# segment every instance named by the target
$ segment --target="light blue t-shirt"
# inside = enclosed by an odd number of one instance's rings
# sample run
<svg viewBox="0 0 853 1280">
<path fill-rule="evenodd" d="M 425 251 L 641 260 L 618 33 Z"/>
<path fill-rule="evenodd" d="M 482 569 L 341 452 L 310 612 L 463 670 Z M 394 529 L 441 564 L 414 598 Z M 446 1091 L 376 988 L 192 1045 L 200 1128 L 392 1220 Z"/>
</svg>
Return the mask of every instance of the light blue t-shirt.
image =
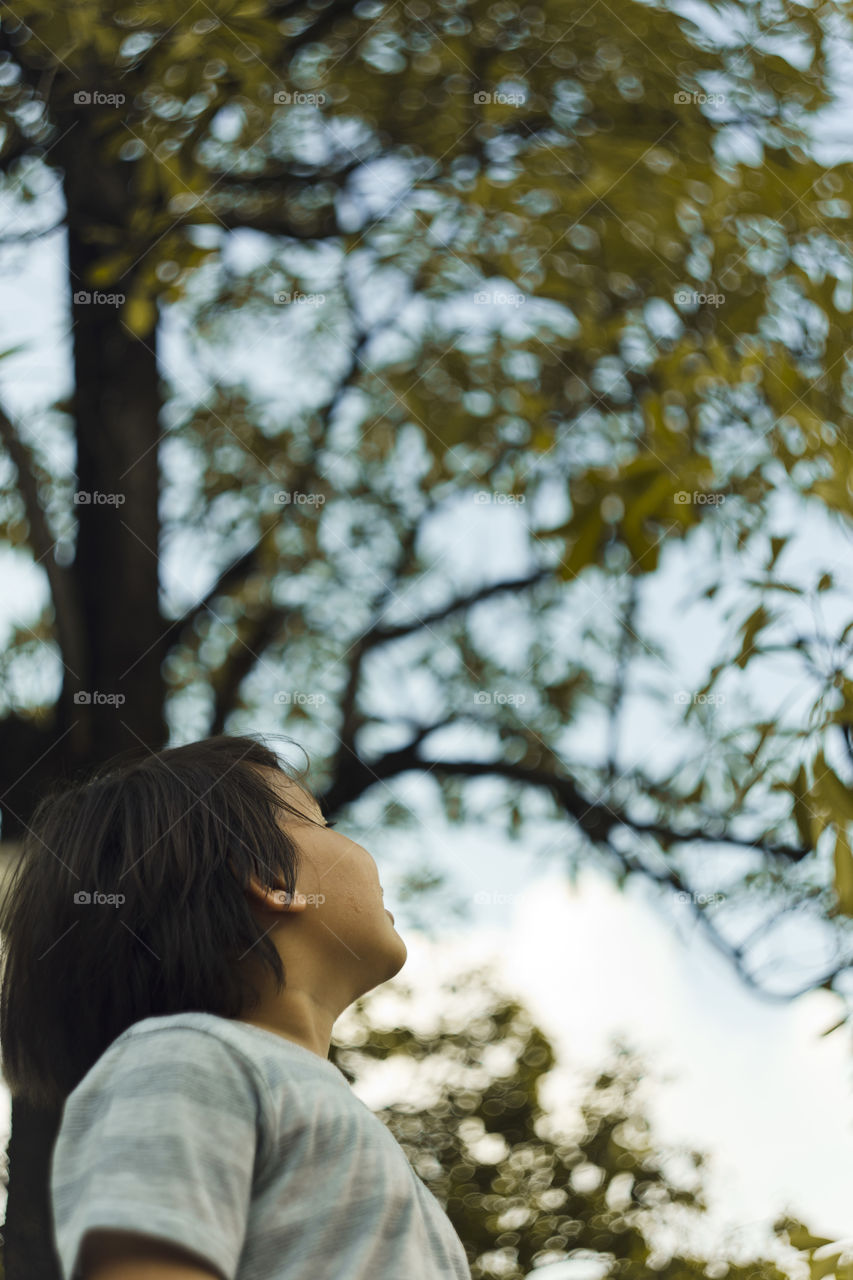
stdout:
<svg viewBox="0 0 853 1280">
<path fill-rule="evenodd" d="M 191 1250 L 228 1280 L 471 1280 L 465 1252 L 444 1210 L 412 1168 L 391 1132 L 355 1094 L 335 1064 L 271 1032 L 204 1012 L 146 1018 L 130 1027 L 111 1044 L 66 1101 L 51 1168 L 52 1209 L 63 1280 L 74 1280 L 80 1243 L 90 1227 L 141 1231 Z"/>
</svg>

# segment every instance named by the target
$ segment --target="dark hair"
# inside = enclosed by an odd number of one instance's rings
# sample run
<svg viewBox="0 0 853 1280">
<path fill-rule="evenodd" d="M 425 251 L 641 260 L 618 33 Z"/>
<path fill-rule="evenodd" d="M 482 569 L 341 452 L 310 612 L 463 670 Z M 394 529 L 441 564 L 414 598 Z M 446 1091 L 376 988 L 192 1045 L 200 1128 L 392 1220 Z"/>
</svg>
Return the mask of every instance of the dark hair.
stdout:
<svg viewBox="0 0 853 1280">
<path fill-rule="evenodd" d="M 299 851 L 277 821 L 278 811 L 296 812 L 261 769 L 275 770 L 303 787 L 303 776 L 255 738 L 222 735 L 100 768 L 88 781 L 53 791 L 38 803 L 0 907 L 4 963 L 0 991 L 0 1037 L 4 1074 L 12 1093 L 40 1106 L 59 1106 L 113 1040 L 130 1025 L 149 1016 L 199 1010 L 234 1018 L 248 1011 L 259 997 L 243 966 L 236 965 L 252 950 L 251 964 L 268 968 L 281 990 L 286 980 L 281 958 L 252 911 L 245 889 L 251 874 L 268 887 L 280 876 L 288 893 L 295 893 Z"/>
</svg>

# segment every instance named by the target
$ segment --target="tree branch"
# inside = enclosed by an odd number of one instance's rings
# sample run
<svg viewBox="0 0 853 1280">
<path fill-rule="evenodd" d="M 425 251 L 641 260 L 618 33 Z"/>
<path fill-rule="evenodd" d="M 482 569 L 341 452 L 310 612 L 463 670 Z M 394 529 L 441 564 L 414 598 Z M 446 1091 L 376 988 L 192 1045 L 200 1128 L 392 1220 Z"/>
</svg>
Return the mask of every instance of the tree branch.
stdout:
<svg viewBox="0 0 853 1280">
<path fill-rule="evenodd" d="M 313 225 L 300 225 L 289 218 L 277 200 L 270 200 L 268 209 L 249 211 L 209 207 L 200 201 L 198 206 L 176 221 L 175 226 L 217 225 L 227 232 L 248 229 L 279 237 L 305 242 L 320 239 L 328 239 L 341 234 L 334 209 L 321 210 L 319 218 Z M 199 208 L 209 216 L 201 215 Z"/>
<path fill-rule="evenodd" d="M 367 648 L 373 648 L 404 637 L 421 629 L 437 625 L 453 614 L 472 607 L 481 602 L 508 591 L 518 592 L 529 588 L 554 575 L 552 569 L 544 568 L 523 577 L 487 584 L 476 591 L 455 597 L 434 611 L 412 621 L 382 628 L 377 622 L 367 634 Z"/>
<path fill-rule="evenodd" d="M 217 597 L 233 593 L 255 572 L 264 567 L 264 557 L 268 547 L 272 547 L 276 527 L 287 512 L 293 508 L 283 502 L 279 509 L 279 519 L 266 525 L 255 543 L 224 569 L 201 599 L 168 625 L 163 637 L 164 643 L 167 647 L 177 642 L 185 631 L 203 614 L 214 611 L 210 608 Z M 297 469 L 290 480 L 294 492 L 300 492 L 307 486 L 317 483 L 315 460 L 312 458 Z M 274 577 L 275 569 L 270 567 L 269 574 L 270 578 Z M 280 568 L 281 562 L 276 552 L 276 566 Z"/>
<path fill-rule="evenodd" d="M 222 571 L 214 583 L 199 601 L 178 618 L 170 623 L 163 636 L 164 645 L 169 646 L 175 643 L 186 629 L 193 625 L 198 618 L 211 609 L 211 605 L 217 597 L 227 594 L 242 583 L 259 564 L 261 544 L 267 534 L 263 533 L 256 543 Z"/>
<path fill-rule="evenodd" d="M 635 822 L 622 817 L 619 821 L 638 833 L 650 835 L 664 843 L 699 843 L 732 845 L 744 849 L 749 849 L 794 863 L 800 862 L 813 851 L 808 847 L 781 843 L 771 843 L 747 839 L 730 835 L 719 836 L 710 834 L 704 828 L 695 828 L 677 832 L 664 824 Z"/>
<path fill-rule="evenodd" d="M 588 800 L 571 777 L 503 761 L 486 762 L 447 761 L 433 762 L 423 759 L 420 765 L 433 771 L 472 777 L 494 775 L 548 789 L 593 843 L 607 842 L 613 830 L 624 827 L 638 834 L 651 836 L 665 845 L 693 843 L 730 845 L 763 853 L 769 856 L 793 862 L 799 862 L 812 851 L 804 847 L 751 840 L 729 834 L 715 835 L 700 827 L 677 830 L 663 823 L 637 821 L 605 802 Z"/>
<path fill-rule="evenodd" d="M 39 496 L 34 457 L 6 412 L 0 407 L 0 440 L 17 472 L 19 493 L 23 502 L 29 526 L 29 541 L 36 558 L 36 563 L 42 566 L 47 577 L 56 621 L 57 638 L 66 675 L 65 680 L 69 689 L 74 692 L 81 687 L 85 672 L 85 638 L 80 603 L 71 571 L 58 563 L 53 553 L 55 544 Z"/>
<path fill-rule="evenodd" d="M 366 653 L 365 638 L 370 632 L 369 627 L 347 651 L 352 655 L 346 685 L 340 701 L 340 718 L 341 726 L 339 738 L 338 762 L 345 751 L 355 756 L 355 738 L 363 719 L 357 711 L 357 702 L 363 662 Z M 407 526 L 400 540 L 397 560 L 388 581 L 373 603 L 373 612 L 376 619 L 380 617 L 387 604 L 395 593 L 395 587 L 409 562 L 425 513 L 433 509 L 434 503 L 430 502 L 415 520 Z"/>
<path fill-rule="evenodd" d="M 64 228 L 66 224 L 63 220 L 50 227 L 42 229 L 34 229 L 21 232 L 0 235 L 0 245 L 14 244 L 34 241 L 48 236 Z M 2 168 L 2 156 L 0 156 L 0 168 Z"/>
<path fill-rule="evenodd" d="M 674 867 L 651 867 L 633 854 L 616 848 L 610 836 L 621 826 L 637 834 L 663 838 L 669 844 L 705 842 L 757 849 L 770 856 L 798 861 L 810 851 L 790 846 L 747 841 L 733 836 L 712 837 L 702 830 L 676 831 L 658 823 L 640 823 L 602 803 L 588 800 L 572 778 L 503 761 L 430 761 L 421 755 L 419 747 L 427 735 L 455 719 L 451 716 L 432 725 L 419 728 L 409 743 L 368 763 L 350 752 L 351 757 L 337 774 L 333 784 L 319 800 L 329 817 L 373 785 L 410 770 L 464 777 L 500 777 L 550 790 L 588 839 L 614 856 L 627 873 L 640 875 L 682 895 L 715 948 L 722 952 L 746 984 L 764 998 L 776 1001 L 789 1001 L 817 986 L 832 990 L 834 979 L 849 968 L 849 960 L 842 960 L 827 969 L 817 983 L 809 981 L 796 991 L 778 993 L 767 990 L 745 964 L 743 945 L 737 947 L 726 939 L 694 892 Z"/>
<path fill-rule="evenodd" d="M 248 676 L 266 648 L 277 639 L 291 611 L 277 606 L 269 606 L 256 618 L 245 620 L 247 637 L 238 637 L 238 643 L 211 678 L 214 691 L 214 714 L 209 731 L 210 735 L 217 735 L 223 732 L 226 718 L 235 707 L 242 682 Z"/>
<path fill-rule="evenodd" d="M 731 845 L 739 848 L 752 849 L 772 857 L 795 862 L 802 860 L 811 850 L 784 844 L 764 843 L 727 834 L 712 835 L 702 828 L 676 830 L 662 823 L 638 822 L 606 803 L 589 799 L 569 775 L 558 775 L 547 771 L 502 760 L 484 761 L 447 760 L 433 761 L 420 756 L 418 747 L 422 738 L 417 738 L 402 748 L 367 763 L 354 755 L 354 763 L 348 765 L 352 777 L 335 784 L 329 793 L 338 807 L 356 797 L 371 780 L 380 780 L 406 770 L 417 769 L 441 775 L 468 777 L 499 777 L 548 790 L 592 843 L 608 846 L 613 830 L 623 827 L 637 834 L 652 836 L 667 845 L 694 843 Z"/>
<path fill-rule="evenodd" d="M 545 568 L 525 577 L 486 585 L 474 592 L 457 597 L 422 618 L 392 627 L 382 628 L 380 615 L 394 593 L 392 585 L 387 585 L 374 607 L 378 617 L 350 648 L 351 658 L 347 681 L 340 704 L 341 718 L 338 759 L 346 752 L 355 754 L 355 738 L 361 723 L 357 710 L 358 691 L 365 657 L 372 649 L 443 622 L 453 614 L 506 591 L 524 590 L 551 574 Z M 410 545 L 414 543 L 417 530 L 424 514 L 410 529 Z"/>
<path fill-rule="evenodd" d="M 357 0 L 334 0 L 310 25 L 287 41 L 286 51 L 289 58 L 299 49 L 305 45 L 319 40 L 333 27 L 338 18 L 352 14 L 357 4 Z"/>
<path fill-rule="evenodd" d="M 335 182 L 342 186 L 351 173 L 373 158 L 356 156 L 336 166 L 329 165 L 324 168 L 315 168 L 304 174 L 295 173 L 291 165 L 285 165 L 278 161 L 269 161 L 261 171 L 240 171 L 233 168 L 225 169 L 206 167 L 206 174 L 210 180 L 211 187 L 218 190 L 243 189 L 249 192 L 260 190 L 281 198 L 291 195 L 298 195 L 320 183 Z"/>
<path fill-rule="evenodd" d="M 472 139 L 470 131 L 467 136 L 473 143 L 459 152 L 452 153 L 452 157 L 455 161 L 462 155 L 472 156 L 482 165 L 489 162 L 488 148 L 497 138 L 517 138 L 521 141 L 528 142 L 538 138 L 540 134 L 549 132 L 560 133 L 552 117 L 545 112 L 527 119 L 512 120 L 506 128 L 497 129 L 489 133 L 475 133 Z M 416 188 L 423 179 L 417 179 L 414 184 Z"/>
<path fill-rule="evenodd" d="M 849 968 L 849 960 L 843 960 L 824 971 L 821 978 L 807 982 L 797 989 L 787 992 L 776 992 L 768 990 L 745 964 L 746 945 L 733 945 L 717 927 L 712 916 L 675 869 L 654 869 L 639 859 L 616 848 L 610 843 L 609 850 L 629 873 L 638 874 L 683 895 L 683 899 L 690 908 L 694 918 L 703 930 L 711 943 L 729 962 L 744 984 L 764 999 L 776 1002 L 789 1002 L 817 988 L 832 990 L 834 980 Z M 771 925 L 776 922 L 775 918 L 767 923 Z"/>
</svg>

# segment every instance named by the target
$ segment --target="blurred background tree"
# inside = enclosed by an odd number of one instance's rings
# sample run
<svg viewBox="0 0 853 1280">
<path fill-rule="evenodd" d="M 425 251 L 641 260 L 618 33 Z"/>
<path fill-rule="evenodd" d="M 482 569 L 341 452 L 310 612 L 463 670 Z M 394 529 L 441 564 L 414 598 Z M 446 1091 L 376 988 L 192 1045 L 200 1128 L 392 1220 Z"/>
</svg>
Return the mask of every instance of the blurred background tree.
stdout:
<svg viewBox="0 0 853 1280">
<path fill-rule="evenodd" d="M 624 1046 L 614 1046 L 612 1060 L 589 1082 L 572 1116 L 544 1107 L 540 1094 L 555 1063 L 554 1049 L 523 1006 L 498 989 L 486 971 L 468 973 L 437 993 L 442 1011 L 431 1032 L 405 1025 L 393 1025 L 369 995 L 346 1014 L 336 1029 L 332 1058 L 357 1087 L 377 1060 L 384 1064 L 386 1087 L 404 1097 L 377 1112 L 404 1148 L 414 1168 L 446 1210 L 467 1250 L 474 1280 L 522 1280 L 539 1267 L 571 1259 L 585 1261 L 590 1274 L 644 1280 L 652 1273 L 668 1280 L 780 1280 L 802 1268 L 816 1248 L 830 1244 L 788 1217 L 779 1220 L 777 1257 L 756 1257 L 722 1239 L 708 1255 L 696 1237 L 707 1207 L 703 1183 L 705 1158 L 700 1151 L 665 1149 L 653 1133 L 637 1092 L 648 1076 L 641 1059 Z M 838 1247 L 841 1264 L 822 1273 L 849 1280 L 853 1260 Z M 400 1071 L 396 1083 L 390 1065 Z"/>
<path fill-rule="evenodd" d="M 271 704 L 319 762 L 316 778 L 329 814 L 370 795 L 389 796 L 384 822 L 421 823 L 387 785 L 409 773 L 432 778 L 451 821 L 482 820 L 474 779 L 498 779 L 505 828 L 516 836 L 542 811 L 571 832 L 566 861 L 599 857 L 620 881 L 637 874 L 680 896 L 748 983 L 787 997 L 818 985 L 846 993 L 853 893 L 848 776 L 853 774 L 849 604 L 819 563 L 805 585 L 783 575 L 788 539 L 770 519 L 785 500 L 829 512 L 847 537 L 851 273 L 849 169 L 815 160 L 809 126 L 831 99 L 831 50 L 848 35 L 835 11 L 759 1 L 708 12 L 705 26 L 663 5 L 620 0 L 602 14 L 583 5 L 507 3 L 235 0 L 175 7 L 161 3 L 54 6 L 23 0 L 0 18 L 1 249 L 22 273 L 59 254 L 71 327 L 51 355 L 68 370 L 61 395 L 38 402 L 38 342 L 5 352 L 0 404 L 0 540 L 37 574 L 44 607 L 15 609 L 3 660 L 0 777 L 3 840 L 13 843 L 46 782 L 120 751 L 253 723 Z M 725 606 L 732 643 L 699 691 L 677 690 L 662 646 L 641 625 L 644 594 L 662 568 L 662 550 L 687 538 L 695 549 L 694 597 Z M 46 1162 L 57 1120 L 14 1107 L 6 1245 L 10 1280 L 56 1276 L 46 1225 Z M 696 725 L 674 765 L 626 756 L 624 709 L 638 662 L 653 669 L 652 700 Z M 820 965 L 773 979 L 757 964 L 772 932 L 791 914 L 824 928 Z M 792 720 L 744 696 L 761 663 L 786 660 L 808 699 Z M 461 553 L 475 545 L 511 547 L 512 571 L 473 572 Z M 592 714 L 605 722 L 606 749 L 595 754 L 577 728 Z M 832 599 L 847 616 L 824 625 L 817 606 Z M 433 882 L 419 869 L 412 892 Z"/>
</svg>

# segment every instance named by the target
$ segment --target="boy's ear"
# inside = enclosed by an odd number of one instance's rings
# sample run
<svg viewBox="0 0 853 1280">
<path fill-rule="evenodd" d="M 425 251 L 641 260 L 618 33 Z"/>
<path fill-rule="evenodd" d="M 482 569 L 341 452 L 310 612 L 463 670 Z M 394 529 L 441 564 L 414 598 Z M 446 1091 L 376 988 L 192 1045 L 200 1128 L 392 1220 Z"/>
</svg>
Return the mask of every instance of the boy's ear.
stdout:
<svg viewBox="0 0 853 1280">
<path fill-rule="evenodd" d="M 306 898 L 297 892 L 290 896 L 282 886 L 265 886 L 254 875 L 250 875 L 247 891 L 256 906 L 267 910 L 279 912 L 296 912 L 305 910 L 307 903 Z"/>
</svg>

